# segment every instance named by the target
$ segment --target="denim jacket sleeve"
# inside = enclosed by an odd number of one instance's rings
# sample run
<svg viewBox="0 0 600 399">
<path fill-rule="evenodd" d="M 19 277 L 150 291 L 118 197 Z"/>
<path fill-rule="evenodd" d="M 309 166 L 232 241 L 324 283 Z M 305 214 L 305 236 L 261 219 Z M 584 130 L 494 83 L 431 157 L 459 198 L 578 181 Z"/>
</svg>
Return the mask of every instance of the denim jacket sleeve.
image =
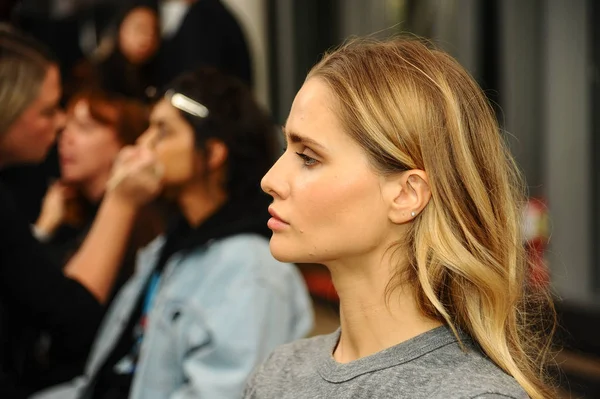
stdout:
<svg viewBox="0 0 600 399">
<path fill-rule="evenodd" d="M 186 329 L 184 342 L 188 345 L 184 350 L 183 369 L 185 383 L 171 395 L 171 399 L 206 398 L 240 398 L 246 381 L 255 366 L 263 362 L 276 346 L 301 337 L 307 333 L 311 325 L 310 309 L 290 309 L 290 303 L 299 302 L 296 298 L 287 298 L 283 296 L 305 294 L 290 288 L 290 280 L 294 280 L 295 275 L 290 275 L 288 281 L 275 282 L 258 276 L 241 273 L 225 292 L 212 299 L 219 302 L 217 306 L 197 308 L 199 314 Z M 304 331 L 298 331 L 298 311 L 303 312 L 307 318 Z"/>
</svg>

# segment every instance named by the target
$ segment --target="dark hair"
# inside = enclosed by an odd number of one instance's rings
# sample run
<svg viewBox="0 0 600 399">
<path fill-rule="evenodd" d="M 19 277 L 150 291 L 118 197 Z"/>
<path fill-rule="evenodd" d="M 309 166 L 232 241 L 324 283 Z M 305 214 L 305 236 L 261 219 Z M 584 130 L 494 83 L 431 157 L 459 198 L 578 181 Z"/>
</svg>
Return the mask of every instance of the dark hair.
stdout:
<svg viewBox="0 0 600 399">
<path fill-rule="evenodd" d="M 250 90 L 241 80 L 223 73 L 213 68 L 202 68 L 178 78 L 167 87 L 165 93 L 179 93 L 208 108 L 208 116 L 199 117 L 180 110 L 181 116 L 193 127 L 197 149 L 204 150 L 207 139 L 216 139 L 222 141 L 228 148 L 226 191 L 231 200 L 244 196 L 248 200 L 256 198 L 267 198 L 260 188 L 260 181 L 278 157 L 277 150 L 276 129 L 269 115 L 255 100 Z"/>
<path fill-rule="evenodd" d="M 0 114 L 0 134 L 4 133 L 19 117 L 38 96 L 40 87 L 44 80 L 50 65 L 57 64 L 57 60 L 50 51 L 34 39 L 6 24 L 0 24 L 0 103 L 2 107 Z"/>
</svg>

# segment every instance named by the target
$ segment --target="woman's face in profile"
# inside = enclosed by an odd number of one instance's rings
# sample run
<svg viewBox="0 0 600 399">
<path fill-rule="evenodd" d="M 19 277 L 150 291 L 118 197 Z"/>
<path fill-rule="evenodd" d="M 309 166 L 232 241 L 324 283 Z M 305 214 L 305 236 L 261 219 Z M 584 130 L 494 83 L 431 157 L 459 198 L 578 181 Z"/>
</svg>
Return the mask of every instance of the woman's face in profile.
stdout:
<svg viewBox="0 0 600 399">
<path fill-rule="evenodd" d="M 197 160 L 199 156 L 195 148 L 194 132 L 191 126 L 181 115 L 180 111 L 173 107 L 168 100 L 162 98 L 154 107 L 151 113 L 149 129 L 138 139 L 137 144 L 147 146 L 154 150 L 159 162 L 164 167 L 163 182 L 167 190 L 183 186 L 200 175 L 198 168 L 201 163 Z"/>
<path fill-rule="evenodd" d="M 128 13 L 121 25 L 119 31 L 119 42 L 120 48 L 124 56 L 131 62 L 135 64 L 142 64 L 150 59 L 156 53 L 159 44 L 158 21 L 156 13 L 151 9 L 144 7 L 137 7 Z"/>
<path fill-rule="evenodd" d="M 375 172 L 362 148 L 345 132 L 333 109 L 336 102 L 325 83 L 313 77 L 305 83 L 294 100 L 285 128 L 287 147 L 285 152 L 262 180 L 262 189 L 274 197 L 270 210 L 275 218 L 268 221 L 273 233 L 270 245 L 273 255 L 280 261 L 325 263 L 340 259 L 356 258 L 357 262 L 372 254 L 383 242 L 387 242 L 389 232 L 388 211 L 381 195 L 382 177 Z"/>
<path fill-rule="evenodd" d="M 48 69 L 37 96 L 12 125 L 0 135 L 0 152 L 13 163 L 41 163 L 54 143 L 57 133 L 64 125 L 64 114 L 59 105 L 61 94 L 60 72 L 57 66 L 51 65 Z"/>
</svg>

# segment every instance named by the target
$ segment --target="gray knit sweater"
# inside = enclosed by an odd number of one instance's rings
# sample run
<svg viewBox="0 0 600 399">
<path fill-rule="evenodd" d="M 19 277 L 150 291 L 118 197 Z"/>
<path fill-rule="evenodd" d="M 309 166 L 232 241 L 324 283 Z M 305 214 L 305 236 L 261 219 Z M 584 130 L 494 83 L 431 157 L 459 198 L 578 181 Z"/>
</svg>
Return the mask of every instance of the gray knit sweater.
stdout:
<svg viewBox="0 0 600 399">
<path fill-rule="evenodd" d="M 512 377 L 506 374 L 487 358 L 465 337 L 466 353 L 461 349 L 456 338 L 447 327 L 439 327 L 400 344 L 370 356 L 345 364 L 336 363 L 331 354 L 339 339 L 340 330 L 332 334 L 298 341 L 278 348 L 250 379 L 244 394 L 244 399 L 369 399 L 373 398 L 390 399 L 437 399 L 474 398 L 523 399 L 529 397 Z"/>
</svg>

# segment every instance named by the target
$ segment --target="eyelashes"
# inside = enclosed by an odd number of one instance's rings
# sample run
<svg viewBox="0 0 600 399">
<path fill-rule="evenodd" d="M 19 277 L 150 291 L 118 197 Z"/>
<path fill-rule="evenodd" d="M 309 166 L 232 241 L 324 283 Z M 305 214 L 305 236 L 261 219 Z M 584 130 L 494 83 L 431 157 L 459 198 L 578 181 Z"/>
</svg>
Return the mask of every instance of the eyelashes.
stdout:
<svg viewBox="0 0 600 399">
<path fill-rule="evenodd" d="M 302 160 L 305 166 L 309 166 L 308 167 L 316 165 L 318 161 L 315 159 L 307 155 L 302 153 L 296 152 L 296 153 Z"/>
<path fill-rule="evenodd" d="M 300 158 L 302 162 L 305 167 L 309 167 L 314 166 L 320 162 L 316 159 L 312 157 L 301 152 L 295 152 L 296 155 Z M 286 153 L 288 149 L 288 145 L 286 144 L 283 149 L 283 153 L 282 155 Z"/>
</svg>

